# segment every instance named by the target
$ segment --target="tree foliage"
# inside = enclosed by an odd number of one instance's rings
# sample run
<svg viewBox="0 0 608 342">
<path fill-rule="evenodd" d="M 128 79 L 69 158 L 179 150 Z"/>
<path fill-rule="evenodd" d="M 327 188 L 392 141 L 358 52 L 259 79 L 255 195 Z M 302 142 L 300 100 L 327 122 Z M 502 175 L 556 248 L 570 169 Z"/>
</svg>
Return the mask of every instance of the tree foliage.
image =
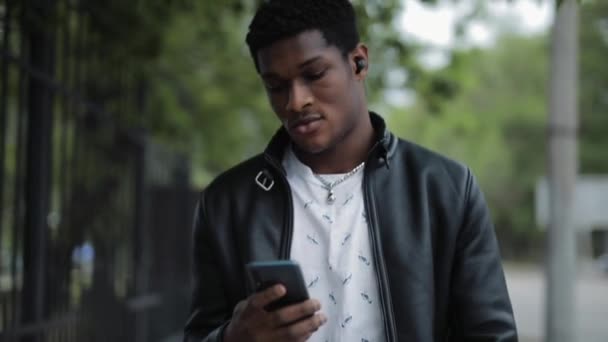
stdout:
<svg viewBox="0 0 608 342">
<path fill-rule="evenodd" d="M 164 28 L 161 37 L 162 47 L 159 54 L 147 70 L 146 79 L 149 86 L 149 101 L 146 112 L 146 126 L 156 137 L 185 150 L 195 158 L 197 184 L 204 184 L 214 175 L 248 156 L 261 151 L 269 138 L 279 125 L 267 102 L 266 97 L 244 42 L 247 26 L 253 14 L 254 6 L 248 1 L 234 1 L 232 6 L 216 2 L 199 2 L 190 4 L 187 10 L 173 16 Z M 414 57 L 417 46 L 405 42 L 396 29 L 396 22 L 401 6 L 401 0 L 386 1 L 353 1 L 357 12 L 363 41 L 369 44 L 371 51 L 384 53 L 372 53 L 372 66 L 368 80 L 369 95 L 372 101 L 379 101 L 387 85 L 388 73 L 406 69 L 413 80 L 424 78 L 426 74 Z"/>
<path fill-rule="evenodd" d="M 608 54 L 608 1 L 596 1 L 580 7 L 581 23 L 579 31 L 581 52 L 580 59 L 580 94 L 579 98 L 580 128 L 580 169 L 582 173 L 597 174 L 608 174 L 608 67 L 606 61 Z"/>
<path fill-rule="evenodd" d="M 414 107 L 395 110 L 390 117 L 392 126 L 403 136 L 444 153 L 469 165 L 479 178 L 493 213 L 501 239 L 512 247 L 511 251 L 525 250 L 528 243 L 541 243 L 534 219 L 534 194 L 536 181 L 545 174 L 546 137 L 549 43 L 547 36 L 523 37 L 505 33 L 492 48 L 484 49 L 455 50 L 448 66 L 435 72 L 452 81 L 458 86 L 458 91 L 453 99 L 436 101 L 430 105 L 419 95 Z M 595 2 L 581 6 L 580 47 L 580 173 L 608 173 L 608 114 L 608 68 L 605 61 L 608 50 L 608 3 Z"/>
<path fill-rule="evenodd" d="M 470 165 L 479 177 L 495 216 L 500 231 L 523 237 L 534 230 L 533 195 L 535 181 L 544 174 L 546 103 L 546 84 L 548 80 L 548 39 L 544 36 L 525 38 L 506 33 L 492 48 L 451 51 L 451 63 L 441 70 L 429 71 L 420 65 L 417 57 L 425 44 L 406 41 L 396 28 L 397 17 L 403 5 L 402 0 L 372 1 L 354 0 L 364 40 L 370 47 L 372 61 L 367 88 L 372 103 L 382 104 L 387 88 L 410 88 L 416 95 L 416 102 L 412 107 L 387 109 L 386 105 L 379 106 L 392 126 L 400 135 L 445 153 Z M 278 126 L 254 69 L 244 38 L 256 2 L 237 0 L 221 2 L 184 1 L 168 4 L 158 1 L 130 3 L 112 0 L 89 8 L 95 33 L 91 44 L 97 47 L 92 53 L 102 54 L 96 59 L 97 87 L 110 98 L 116 80 L 127 78 L 127 90 L 140 89 L 144 95 L 141 107 L 123 119 L 130 124 L 135 122 L 144 127 L 156 139 L 172 145 L 192 157 L 198 187 L 204 185 L 212 176 L 262 149 L 270 136 Z M 581 171 L 585 173 L 606 173 L 608 169 L 605 152 L 608 148 L 608 115 L 608 69 L 605 65 L 605 57 L 608 53 L 608 4 L 596 0 L 581 6 L 581 91 L 580 102 L 581 124 Z M 480 1 L 468 18 L 483 15 L 484 2 Z M 392 84 L 390 80 L 400 73 L 408 76 L 398 84 Z"/>
</svg>

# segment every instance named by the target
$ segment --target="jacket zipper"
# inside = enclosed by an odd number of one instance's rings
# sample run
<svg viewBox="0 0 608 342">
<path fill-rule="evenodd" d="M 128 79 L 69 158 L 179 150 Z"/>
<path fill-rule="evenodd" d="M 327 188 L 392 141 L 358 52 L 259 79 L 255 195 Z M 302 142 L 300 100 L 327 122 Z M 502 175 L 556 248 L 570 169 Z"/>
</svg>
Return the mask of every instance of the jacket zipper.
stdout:
<svg viewBox="0 0 608 342">
<path fill-rule="evenodd" d="M 371 189 L 371 184 L 369 180 L 369 176 L 370 170 L 366 170 L 364 177 L 364 198 L 368 221 L 375 266 L 377 275 L 383 312 L 386 337 L 386 341 L 397 341 L 397 336 L 395 320 L 387 274 L 386 265 L 381 249 L 377 218 L 377 213 Z"/>
<path fill-rule="evenodd" d="M 265 159 L 277 172 L 285 190 L 287 207 L 285 213 L 286 220 L 284 224 L 281 240 L 281 244 L 279 254 L 279 259 L 283 259 L 286 260 L 290 258 L 290 254 L 293 234 L 293 200 L 291 190 L 289 186 L 282 167 L 269 155 L 265 154 Z"/>
</svg>

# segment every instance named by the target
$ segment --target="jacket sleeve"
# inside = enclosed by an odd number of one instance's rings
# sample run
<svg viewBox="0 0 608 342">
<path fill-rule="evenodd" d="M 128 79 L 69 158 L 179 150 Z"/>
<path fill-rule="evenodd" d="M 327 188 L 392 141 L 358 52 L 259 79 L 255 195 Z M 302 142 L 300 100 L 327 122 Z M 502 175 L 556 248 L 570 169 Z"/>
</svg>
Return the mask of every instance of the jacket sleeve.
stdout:
<svg viewBox="0 0 608 342">
<path fill-rule="evenodd" d="M 222 273 L 218 261 L 218 253 L 214 252 L 217 247 L 211 229 L 209 229 L 203 193 L 196 207 L 193 230 L 193 257 L 192 261 L 193 283 L 193 290 L 190 314 L 184 330 L 184 342 L 223 342 L 223 334 L 232 310 L 228 306 L 221 277 Z"/>
<path fill-rule="evenodd" d="M 451 300 L 453 307 L 452 316 L 451 340 L 458 341 L 517 341 L 517 333 L 511 304 L 506 284 L 500 256 L 499 249 L 490 215 L 483 196 L 471 172 L 468 169 L 465 190 L 465 209 L 461 229 L 458 237 L 452 279 Z"/>
</svg>

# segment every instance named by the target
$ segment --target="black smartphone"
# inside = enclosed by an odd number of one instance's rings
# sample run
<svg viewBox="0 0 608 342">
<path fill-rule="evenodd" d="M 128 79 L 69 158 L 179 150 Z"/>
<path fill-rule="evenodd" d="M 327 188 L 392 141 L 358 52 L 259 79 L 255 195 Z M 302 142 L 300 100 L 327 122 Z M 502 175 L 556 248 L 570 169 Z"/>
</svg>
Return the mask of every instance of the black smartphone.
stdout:
<svg viewBox="0 0 608 342">
<path fill-rule="evenodd" d="M 259 261 L 251 262 L 246 265 L 251 288 L 258 292 L 280 283 L 286 288 L 286 294 L 281 298 L 265 307 L 266 310 L 271 311 L 307 300 L 309 296 L 300 266 L 297 262 L 290 260 L 278 260 L 274 261 Z"/>
</svg>

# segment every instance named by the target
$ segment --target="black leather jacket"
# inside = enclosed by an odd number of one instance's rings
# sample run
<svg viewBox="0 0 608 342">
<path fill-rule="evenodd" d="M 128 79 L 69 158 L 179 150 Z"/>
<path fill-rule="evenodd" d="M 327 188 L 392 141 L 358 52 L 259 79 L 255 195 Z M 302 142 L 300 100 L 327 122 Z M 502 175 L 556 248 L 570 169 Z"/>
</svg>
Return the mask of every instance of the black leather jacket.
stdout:
<svg viewBox="0 0 608 342">
<path fill-rule="evenodd" d="M 411 143 L 397 138 L 386 129 L 384 122 L 378 115 L 371 113 L 372 122 L 377 134 L 377 142 L 369 154 L 364 175 L 364 197 L 381 299 L 385 333 L 388 341 L 517 341 L 517 333 L 493 227 L 483 196 L 471 173 L 465 166 Z M 236 304 L 248 296 L 244 265 L 252 260 L 289 259 L 293 225 L 293 213 L 291 191 L 281 165 L 282 156 L 289 139 L 285 131 L 280 130 L 271 141 L 265 152 L 225 172 L 210 184 L 202 194 L 197 208 L 194 230 L 194 288 L 191 315 L 185 327 L 185 341 L 221 341 L 223 331 Z"/>
</svg>

